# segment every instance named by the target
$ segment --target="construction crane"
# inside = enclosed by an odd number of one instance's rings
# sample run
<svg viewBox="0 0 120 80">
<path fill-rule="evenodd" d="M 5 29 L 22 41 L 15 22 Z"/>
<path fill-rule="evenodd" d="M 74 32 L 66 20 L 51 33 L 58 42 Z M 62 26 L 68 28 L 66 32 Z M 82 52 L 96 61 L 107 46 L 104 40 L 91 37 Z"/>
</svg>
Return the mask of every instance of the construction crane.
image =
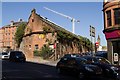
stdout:
<svg viewBox="0 0 120 80">
<path fill-rule="evenodd" d="M 81 21 L 77 20 L 76 19 L 71 17 L 58 12 L 53 10 L 46 7 L 44 7 L 45 9 L 57 14 L 58 14 L 66 18 L 71 20 L 72 24 L 72 32 L 75 33 L 75 22 L 79 22 Z"/>
</svg>

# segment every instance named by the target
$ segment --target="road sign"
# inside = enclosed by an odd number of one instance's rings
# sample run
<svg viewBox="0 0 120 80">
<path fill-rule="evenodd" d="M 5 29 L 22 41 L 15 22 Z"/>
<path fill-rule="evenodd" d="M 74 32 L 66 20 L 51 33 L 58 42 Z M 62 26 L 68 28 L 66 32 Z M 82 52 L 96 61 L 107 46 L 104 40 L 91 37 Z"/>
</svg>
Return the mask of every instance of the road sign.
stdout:
<svg viewBox="0 0 120 80">
<path fill-rule="evenodd" d="M 95 28 L 94 27 L 90 25 L 90 36 L 95 37 Z"/>
<path fill-rule="evenodd" d="M 99 46 L 99 43 L 97 42 L 94 44 L 97 46 Z"/>
<path fill-rule="evenodd" d="M 118 53 L 114 53 L 114 62 L 118 62 Z"/>
</svg>

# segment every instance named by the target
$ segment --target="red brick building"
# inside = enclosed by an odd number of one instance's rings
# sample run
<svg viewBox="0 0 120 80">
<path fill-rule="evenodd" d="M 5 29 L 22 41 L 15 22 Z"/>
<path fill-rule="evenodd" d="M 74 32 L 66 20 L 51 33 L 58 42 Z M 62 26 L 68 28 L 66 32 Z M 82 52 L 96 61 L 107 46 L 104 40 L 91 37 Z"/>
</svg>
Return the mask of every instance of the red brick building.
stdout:
<svg viewBox="0 0 120 80">
<path fill-rule="evenodd" d="M 44 46 L 42 45 L 49 44 L 52 46 L 54 45 L 54 48 L 56 45 L 56 59 L 67 53 L 78 53 L 82 52 L 83 46 L 81 45 L 78 46 L 79 38 L 74 34 L 57 25 L 50 21 L 44 18 L 37 14 L 35 9 L 34 8 L 31 12 L 31 14 L 28 20 L 28 22 L 27 26 L 25 30 L 25 34 L 22 42 L 20 48 L 20 50 L 24 51 L 24 52 L 26 55 L 27 59 L 32 59 L 34 56 L 33 51 L 35 50 L 39 50 Z M 64 36 L 62 38 L 57 35 L 61 35 L 64 34 L 69 35 L 66 37 L 71 37 L 72 34 L 72 37 L 73 35 L 72 40 L 65 39 Z"/>
<path fill-rule="evenodd" d="M 111 0 L 109 3 L 108 0 L 104 0 L 107 2 L 104 2 L 103 8 L 104 18 L 104 29 L 103 31 L 105 35 L 107 41 L 108 55 L 108 60 L 112 62 L 114 64 L 120 64 L 120 0 Z"/>
<path fill-rule="evenodd" d="M 10 24 L 2 27 L 2 31 L 3 35 L 1 36 L 3 36 L 2 41 L 3 47 L 2 45 L 3 49 L 9 48 L 15 50 L 16 48 L 16 44 L 14 39 L 15 37 L 15 33 L 17 29 L 18 25 L 19 25 L 23 22 L 21 18 L 20 21 L 16 22 L 12 21 L 11 22 Z M 25 23 L 26 23 L 26 22 L 25 21 Z"/>
<path fill-rule="evenodd" d="M 0 28 L 0 52 L 2 52 L 3 42 L 2 43 L 3 37 L 3 30 L 4 29 Z"/>
</svg>

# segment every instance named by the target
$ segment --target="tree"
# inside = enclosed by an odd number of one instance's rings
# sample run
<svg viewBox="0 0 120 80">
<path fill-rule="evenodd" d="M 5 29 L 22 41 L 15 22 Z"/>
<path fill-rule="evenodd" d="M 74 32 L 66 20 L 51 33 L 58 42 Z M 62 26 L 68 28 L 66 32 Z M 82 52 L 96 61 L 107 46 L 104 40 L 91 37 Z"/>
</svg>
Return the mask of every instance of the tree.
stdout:
<svg viewBox="0 0 120 80">
<path fill-rule="evenodd" d="M 15 40 L 17 44 L 17 48 L 21 47 L 20 46 L 21 41 L 22 43 L 22 39 L 24 35 L 24 31 L 26 27 L 26 23 L 22 22 L 21 24 L 17 26 L 17 30 L 15 34 Z"/>
</svg>

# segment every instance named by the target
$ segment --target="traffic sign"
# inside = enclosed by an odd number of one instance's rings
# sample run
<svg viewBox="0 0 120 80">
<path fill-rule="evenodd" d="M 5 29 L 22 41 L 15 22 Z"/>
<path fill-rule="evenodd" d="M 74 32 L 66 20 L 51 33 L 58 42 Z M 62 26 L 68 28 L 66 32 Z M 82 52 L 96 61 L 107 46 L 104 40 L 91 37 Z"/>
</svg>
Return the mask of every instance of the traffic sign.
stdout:
<svg viewBox="0 0 120 80">
<path fill-rule="evenodd" d="M 95 37 L 95 28 L 94 27 L 90 25 L 90 36 Z"/>
<path fill-rule="evenodd" d="M 118 62 L 118 53 L 114 53 L 114 62 Z"/>
<path fill-rule="evenodd" d="M 99 46 L 99 43 L 97 42 L 94 44 L 97 46 Z"/>
</svg>

